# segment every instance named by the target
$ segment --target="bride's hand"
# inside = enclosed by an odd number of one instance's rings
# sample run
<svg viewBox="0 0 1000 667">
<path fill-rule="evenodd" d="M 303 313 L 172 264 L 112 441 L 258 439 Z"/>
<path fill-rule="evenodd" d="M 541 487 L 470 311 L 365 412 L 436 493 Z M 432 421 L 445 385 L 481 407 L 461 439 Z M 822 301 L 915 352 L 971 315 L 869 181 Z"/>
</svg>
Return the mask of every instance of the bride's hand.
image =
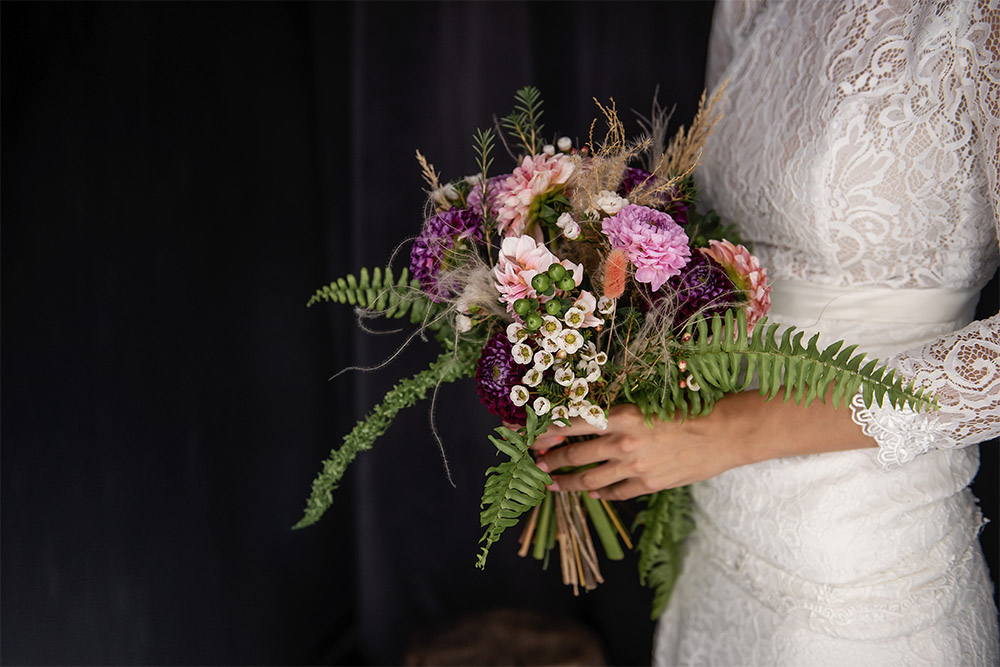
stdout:
<svg viewBox="0 0 1000 667">
<path fill-rule="evenodd" d="M 705 480 L 732 468 L 767 459 L 785 456 L 859 448 L 875 445 L 852 421 L 849 408 L 834 409 L 830 405 L 817 402 L 807 409 L 779 400 L 767 402 L 755 392 L 727 395 L 718 401 L 709 415 L 665 422 L 653 418 L 651 426 L 646 423 L 639 409 L 633 405 L 619 405 L 611 409 L 606 430 L 601 430 L 576 417 L 568 427 L 551 426 L 531 447 L 541 453 L 536 462 L 543 471 L 551 472 L 564 467 L 599 464 L 582 471 L 553 475 L 553 490 L 590 491 L 592 496 L 613 500 L 620 500 Z M 566 436 L 595 435 L 594 439 L 556 447 Z"/>
</svg>

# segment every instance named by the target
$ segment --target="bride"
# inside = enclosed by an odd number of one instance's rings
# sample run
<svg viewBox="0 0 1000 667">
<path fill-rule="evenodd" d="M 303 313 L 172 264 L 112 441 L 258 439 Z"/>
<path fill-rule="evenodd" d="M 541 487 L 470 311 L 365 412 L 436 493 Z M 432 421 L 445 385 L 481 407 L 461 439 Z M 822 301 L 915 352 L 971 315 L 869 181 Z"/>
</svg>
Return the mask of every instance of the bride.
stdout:
<svg viewBox="0 0 1000 667">
<path fill-rule="evenodd" d="M 558 489 L 587 489 L 603 498 L 618 499 L 692 483 L 697 525 L 673 599 L 659 623 L 654 658 L 658 664 L 907 665 L 998 664 L 997 610 L 977 537 L 985 521 L 968 486 L 979 466 L 978 442 L 1000 435 L 1000 317 L 971 322 L 979 291 L 998 266 L 997 232 L 1000 191 L 1000 8 L 995 0 L 857 0 L 853 1 L 744 0 L 717 4 L 710 49 L 709 86 L 728 80 L 726 114 L 713 131 L 698 171 L 703 204 L 739 226 L 773 279 L 771 320 L 822 333 L 821 345 L 845 338 L 937 394 L 941 409 L 925 415 L 854 403 L 850 409 L 765 402 L 754 392 L 728 396 L 705 418 L 646 427 L 636 409 L 619 405 L 599 438 L 550 451 L 538 461 L 543 470 L 604 461 L 586 472 L 553 477 Z M 540 439 L 535 447 L 546 450 L 561 436 L 594 432 L 579 422 Z"/>
</svg>

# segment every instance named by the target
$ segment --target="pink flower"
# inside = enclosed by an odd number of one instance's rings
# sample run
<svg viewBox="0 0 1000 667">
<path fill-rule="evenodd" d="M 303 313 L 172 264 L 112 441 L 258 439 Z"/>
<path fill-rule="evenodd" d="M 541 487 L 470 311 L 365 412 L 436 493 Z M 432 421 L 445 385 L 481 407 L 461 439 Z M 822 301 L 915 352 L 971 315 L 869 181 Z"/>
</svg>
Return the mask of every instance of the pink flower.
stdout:
<svg viewBox="0 0 1000 667">
<path fill-rule="evenodd" d="M 575 159 L 562 154 L 551 156 L 543 155 L 526 156 L 521 163 L 501 185 L 496 197 L 499 207 L 497 214 L 498 228 L 500 232 L 509 236 L 523 234 L 531 222 L 529 212 L 533 201 L 540 196 L 554 192 L 560 189 L 569 181 L 576 169 Z"/>
<path fill-rule="evenodd" d="M 513 314 L 513 303 L 521 298 L 538 298 L 541 303 L 547 301 L 550 297 L 540 296 L 531 285 L 531 281 L 537 274 L 546 272 L 553 263 L 562 264 L 573 278 L 578 287 L 583 279 L 583 267 L 568 260 L 561 260 L 549 251 L 543 244 L 537 243 L 532 236 L 524 236 L 509 236 L 502 241 L 497 264 L 494 268 L 495 285 L 500 295 L 500 300 L 505 303 L 508 311 Z"/>
<path fill-rule="evenodd" d="M 654 291 L 659 289 L 669 278 L 678 275 L 690 259 L 691 254 L 686 233 L 668 214 L 647 207 L 630 204 L 613 216 L 603 219 L 602 231 L 608 236 L 613 247 L 624 249 L 629 259 L 636 267 L 635 279 L 639 282 L 649 283 Z"/>
<path fill-rule="evenodd" d="M 702 253 L 710 257 L 723 267 L 735 286 L 743 292 L 748 302 L 744 305 L 749 330 L 769 311 L 771 288 L 767 280 L 766 270 L 760 265 L 759 260 L 742 245 L 735 245 L 727 240 L 710 240 L 710 247 L 701 249 Z"/>
</svg>

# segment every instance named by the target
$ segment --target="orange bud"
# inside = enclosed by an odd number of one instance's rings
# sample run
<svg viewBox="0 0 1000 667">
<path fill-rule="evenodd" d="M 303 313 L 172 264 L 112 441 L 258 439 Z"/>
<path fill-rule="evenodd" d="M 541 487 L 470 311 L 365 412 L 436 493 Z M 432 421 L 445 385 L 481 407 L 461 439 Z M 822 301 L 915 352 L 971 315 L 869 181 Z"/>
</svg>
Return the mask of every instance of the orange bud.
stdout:
<svg viewBox="0 0 1000 667">
<path fill-rule="evenodd" d="M 603 296 L 617 299 L 624 293 L 627 276 L 628 259 L 624 249 L 616 248 L 610 252 L 605 261 L 604 282 L 604 292 Z"/>
</svg>

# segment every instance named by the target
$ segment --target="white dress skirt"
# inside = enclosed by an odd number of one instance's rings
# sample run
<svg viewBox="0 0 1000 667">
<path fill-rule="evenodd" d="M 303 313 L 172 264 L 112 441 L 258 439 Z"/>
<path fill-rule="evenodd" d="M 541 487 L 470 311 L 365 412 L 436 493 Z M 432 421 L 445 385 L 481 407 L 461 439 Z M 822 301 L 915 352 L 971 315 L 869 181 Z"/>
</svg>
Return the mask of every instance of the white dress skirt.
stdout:
<svg viewBox="0 0 1000 667">
<path fill-rule="evenodd" d="M 929 416 L 853 403 L 853 417 L 880 443 L 878 448 L 784 458 L 736 468 L 693 487 L 696 527 L 673 599 L 658 624 L 653 662 L 664 665 L 997 665 L 1000 660 L 994 590 L 977 540 L 985 521 L 968 486 L 979 468 L 978 442 L 1000 435 L 1000 318 L 971 322 L 979 291 L 997 268 L 998 154 L 1000 150 L 1000 9 L 986 0 L 935 2 L 766 0 L 718 3 L 710 53 L 710 85 L 729 80 L 723 118 L 713 131 L 697 174 L 703 204 L 739 227 L 774 281 L 771 320 L 821 334 L 820 346 L 845 339 L 936 393 L 942 408 Z"/>
</svg>

